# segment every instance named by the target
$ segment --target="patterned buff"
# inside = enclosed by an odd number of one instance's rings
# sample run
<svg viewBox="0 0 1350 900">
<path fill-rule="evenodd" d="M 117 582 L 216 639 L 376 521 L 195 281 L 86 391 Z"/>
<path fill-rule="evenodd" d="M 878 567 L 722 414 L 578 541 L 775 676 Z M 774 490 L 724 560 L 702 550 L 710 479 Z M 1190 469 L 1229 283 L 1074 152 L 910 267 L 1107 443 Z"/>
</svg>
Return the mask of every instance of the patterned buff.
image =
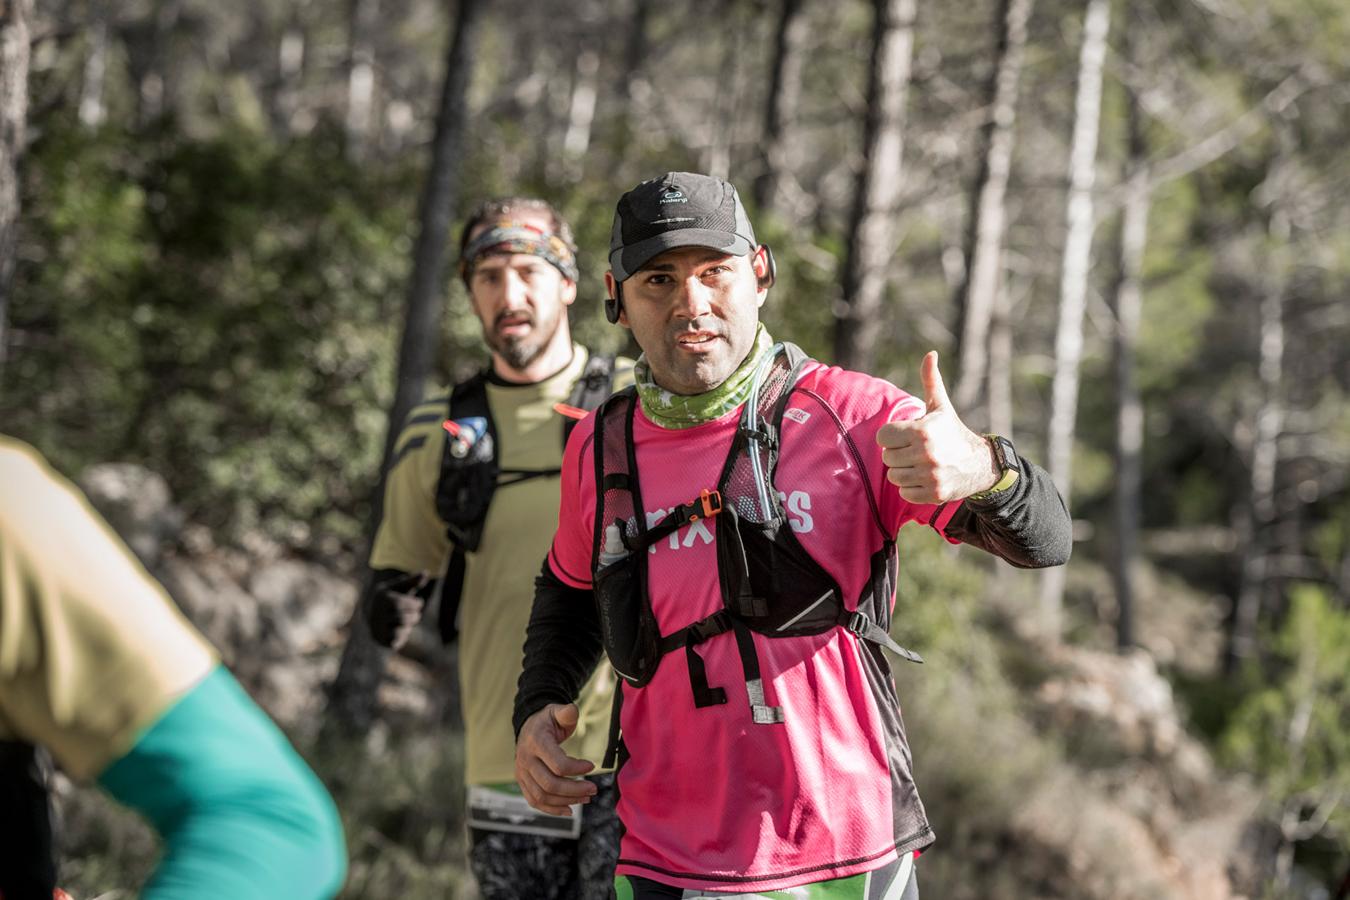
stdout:
<svg viewBox="0 0 1350 900">
<path fill-rule="evenodd" d="M 563 276 L 575 283 L 578 279 L 578 271 L 574 251 L 561 237 L 525 223 L 509 220 L 500 220 L 472 240 L 465 248 L 459 264 L 461 277 L 467 282 L 471 277 L 478 261 L 485 255 L 498 253 L 513 254 L 527 254 L 539 256 L 559 270 Z"/>
<path fill-rule="evenodd" d="M 643 411 L 654 422 L 664 428 L 675 430 L 689 428 L 716 419 L 740 405 L 747 399 L 753 386 L 753 378 L 760 360 L 774 345 L 763 324 L 759 322 L 752 348 L 740 365 L 722 384 L 710 391 L 695 395 L 676 395 L 665 390 L 654 382 L 645 354 L 638 359 L 633 372 Z"/>
</svg>

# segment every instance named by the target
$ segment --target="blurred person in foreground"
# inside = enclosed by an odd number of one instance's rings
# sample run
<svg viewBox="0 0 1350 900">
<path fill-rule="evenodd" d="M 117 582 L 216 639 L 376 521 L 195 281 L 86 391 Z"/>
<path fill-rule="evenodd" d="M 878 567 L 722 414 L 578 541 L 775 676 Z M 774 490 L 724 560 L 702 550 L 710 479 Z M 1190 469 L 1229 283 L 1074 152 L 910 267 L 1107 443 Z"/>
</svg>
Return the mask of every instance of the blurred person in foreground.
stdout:
<svg viewBox="0 0 1350 900">
<path fill-rule="evenodd" d="M 537 562 L 546 553 L 556 522 L 563 445 L 576 420 L 611 394 L 615 380 L 630 383 L 632 362 L 590 352 L 571 339 L 568 312 L 576 297 L 578 272 L 570 227 L 548 203 L 531 197 L 488 200 L 471 213 L 461 232 L 459 269 L 491 359 L 487 367 L 451 390 L 433 396 L 413 409 L 396 443 L 386 488 L 383 517 L 369 561 L 375 577 L 367 618 L 376 641 L 396 649 L 406 642 L 438 586 L 440 635 L 447 643 L 458 637 L 459 677 L 465 728 L 470 864 L 484 900 L 595 900 L 609 897 L 619 838 L 612 774 L 593 774 L 589 783 L 597 795 L 584 814 L 565 818 L 540 812 L 527 805 L 514 781 L 514 742 L 510 717 Z M 569 752 L 598 761 L 602 756 L 613 674 L 592 664 Z"/>
<path fill-rule="evenodd" d="M 701 174 L 669 173 L 626 192 L 617 205 L 610 248 L 610 319 L 631 330 L 641 349 L 633 389 L 621 391 L 578 427 L 566 451 L 558 531 L 538 581 L 514 715 L 518 735 L 516 773 L 526 797 L 538 808 L 559 813 L 594 792 L 579 776 L 590 768 L 559 746 L 576 715 L 571 700 L 602 651 L 621 677 L 611 752 L 619 761 L 620 817 L 625 829 L 614 885 L 619 899 L 755 896 L 783 890 L 796 898 L 917 898 L 914 855 L 935 840 L 916 788 L 886 647 L 902 659 L 921 660 L 890 637 L 898 561 L 894 539 L 902 524 L 917 522 L 1025 568 L 1063 564 L 1071 548 L 1068 512 L 1045 472 L 1018 456 L 1006 438 L 976 434 L 963 424 L 947 397 L 934 352 L 923 359 L 921 398 L 866 374 L 826 366 L 771 338 L 757 317 L 775 277 L 772 255 L 759 243 L 732 184 Z"/>
<path fill-rule="evenodd" d="M 0 434 L 0 810 L 0 899 L 45 900 L 53 896 L 55 878 L 48 798 L 35 762 L 35 748 L 44 748 L 72 779 L 97 783 L 117 801 L 143 815 L 163 840 L 163 854 L 141 895 L 150 900 L 332 898 L 344 880 L 346 859 L 340 821 L 326 790 L 276 726 L 245 693 L 206 642 L 75 487 L 52 470 L 32 448 Z"/>
</svg>

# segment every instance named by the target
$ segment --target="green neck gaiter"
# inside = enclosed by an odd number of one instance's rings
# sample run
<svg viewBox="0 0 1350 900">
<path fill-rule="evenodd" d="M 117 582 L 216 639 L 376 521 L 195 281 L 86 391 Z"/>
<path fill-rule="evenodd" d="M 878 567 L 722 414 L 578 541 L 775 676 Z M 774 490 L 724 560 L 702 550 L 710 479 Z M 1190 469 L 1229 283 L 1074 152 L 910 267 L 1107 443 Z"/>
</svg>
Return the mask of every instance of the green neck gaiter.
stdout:
<svg viewBox="0 0 1350 900">
<path fill-rule="evenodd" d="M 718 418 L 740 405 L 748 398 L 753 384 L 753 377 L 761 357 L 773 348 L 773 342 L 762 323 L 758 323 L 752 348 L 740 365 L 722 384 L 707 392 L 695 395 L 676 395 L 660 387 L 653 379 L 645 354 L 638 359 L 634 372 L 637 389 L 644 413 L 654 422 L 664 428 L 677 430 L 693 427 Z"/>
</svg>

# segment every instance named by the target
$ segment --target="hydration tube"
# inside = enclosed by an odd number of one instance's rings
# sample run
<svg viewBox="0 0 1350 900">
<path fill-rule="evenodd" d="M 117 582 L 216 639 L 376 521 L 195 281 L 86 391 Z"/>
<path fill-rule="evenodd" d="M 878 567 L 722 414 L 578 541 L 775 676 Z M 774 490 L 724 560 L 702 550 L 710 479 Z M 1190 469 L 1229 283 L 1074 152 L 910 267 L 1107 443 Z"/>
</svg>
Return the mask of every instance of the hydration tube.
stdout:
<svg viewBox="0 0 1350 900">
<path fill-rule="evenodd" d="M 775 343 L 759 362 L 752 378 L 752 387 L 746 403 L 744 418 L 749 439 L 754 445 L 749 455 L 761 510 L 761 522 L 769 521 L 773 516 L 773 508 L 766 489 L 760 460 L 758 431 L 759 427 L 758 412 L 758 402 L 761 385 L 765 374 L 783 347 L 782 343 Z"/>
</svg>

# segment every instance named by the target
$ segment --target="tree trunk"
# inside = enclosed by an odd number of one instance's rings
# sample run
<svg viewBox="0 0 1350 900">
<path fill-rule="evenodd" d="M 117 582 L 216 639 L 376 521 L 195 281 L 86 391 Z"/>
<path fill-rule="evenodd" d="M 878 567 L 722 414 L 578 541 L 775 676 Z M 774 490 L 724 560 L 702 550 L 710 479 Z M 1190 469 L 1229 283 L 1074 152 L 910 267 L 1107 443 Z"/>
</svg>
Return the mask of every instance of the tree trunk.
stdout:
<svg viewBox="0 0 1350 900">
<path fill-rule="evenodd" d="M 716 15 L 726 25 L 720 30 L 723 43 L 722 56 L 718 73 L 709 134 L 702 165 L 704 173 L 726 180 L 731 176 L 733 147 L 735 143 L 737 125 L 740 118 L 738 111 L 743 81 L 740 64 L 743 34 L 749 27 L 736 0 L 718 0 Z"/>
<path fill-rule="evenodd" d="M 567 126 L 563 141 L 563 156 L 566 168 L 566 178 L 579 179 L 582 175 L 582 164 L 590 147 L 597 99 L 597 82 L 600 60 L 599 54 L 589 49 L 582 49 L 577 56 L 569 107 Z"/>
<path fill-rule="evenodd" d="M 420 399 L 437 351 L 447 240 L 457 202 L 459 167 L 463 152 L 469 86 L 484 0 L 460 0 L 447 55 L 445 79 L 437 118 L 429 171 L 419 205 L 419 226 L 407 296 L 404 329 L 400 347 L 396 392 L 390 413 L 379 481 L 372 506 L 371 535 L 381 516 L 385 477 L 402 423 Z M 375 691 L 382 673 L 384 657 L 371 640 L 361 611 L 369 585 L 351 618 L 348 641 L 330 695 L 330 719 L 341 728 L 357 732 L 367 727 L 375 715 Z"/>
<path fill-rule="evenodd" d="M 106 119 L 106 108 L 104 99 L 108 54 L 108 40 L 107 13 L 101 5 L 95 4 L 90 8 L 88 27 L 86 34 L 86 53 L 82 76 L 78 113 L 79 122 L 86 128 L 98 128 Z"/>
<path fill-rule="evenodd" d="M 1285 338 L 1283 319 L 1286 290 L 1282 258 L 1278 251 L 1267 267 L 1266 281 L 1260 307 L 1258 369 L 1260 401 L 1256 411 L 1250 456 L 1249 501 L 1246 506 L 1245 539 L 1240 545 L 1240 578 L 1225 660 L 1225 671 L 1232 675 L 1256 650 L 1257 630 L 1268 573 L 1271 534 L 1276 518 L 1276 481 L 1278 466 L 1278 439 L 1283 429 L 1284 413 L 1281 391 Z M 1277 246 L 1288 242 L 1290 228 L 1288 218 L 1277 206 L 1271 217 L 1270 235 Z"/>
<path fill-rule="evenodd" d="M 630 98 L 634 99 L 635 87 L 643 78 L 643 61 L 647 55 L 648 41 L 648 26 L 653 0 L 632 0 L 632 15 L 625 45 L 623 61 L 622 83 Z"/>
<path fill-rule="evenodd" d="M 296 114 L 300 107 L 301 87 L 307 47 L 307 36 L 302 10 L 297 9 L 284 28 L 277 46 L 276 57 L 276 80 L 270 95 L 270 103 L 274 133 L 284 140 L 295 133 Z"/>
<path fill-rule="evenodd" d="M 1113 302 L 1115 326 L 1113 340 L 1116 404 L 1115 461 L 1116 471 L 1114 497 L 1115 545 L 1112 563 L 1117 606 L 1117 646 L 1123 650 L 1134 645 L 1134 574 L 1138 552 L 1142 482 L 1143 410 L 1135 375 L 1135 350 L 1141 317 L 1143 260 L 1147 239 L 1147 225 L 1150 203 L 1148 149 L 1138 91 L 1126 82 L 1128 146 L 1127 191 L 1120 228 L 1118 273 Z M 1125 39 L 1126 54 L 1131 66 L 1138 71 L 1136 31 L 1127 28 Z"/>
<path fill-rule="evenodd" d="M 1093 231 L 1093 190 L 1101 108 L 1102 74 L 1109 26 L 1110 0 L 1089 0 L 1085 15 L 1070 158 L 1065 247 L 1062 260 L 1060 294 L 1048 441 L 1049 472 L 1066 501 L 1070 500 L 1073 446 L 1083 340 L 1083 324 L 1090 268 Z M 1057 641 L 1061 633 L 1062 599 L 1065 580 L 1065 567 L 1053 567 L 1043 571 L 1041 601 L 1042 625 L 1047 635 Z"/>
<path fill-rule="evenodd" d="M 1014 353 L 1013 341 L 1011 285 L 1005 280 L 1000 280 L 999 288 L 995 292 L 988 339 L 989 349 L 986 384 L 986 394 L 988 402 L 988 425 L 990 432 L 1013 438 L 1012 368 Z"/>
<path fill-rule="evenodd" d="M 654 5 L 653 0 L 632 0 L 631 16 L 628 22 L 623 54 L 620 59 L 621 66 L 614 83 L 617 89 L 612 98 L 618 106 L 614 127 L 617 151 L 612 170 L 622 171 L 626 162 L 632 158 L 632 148 L 636 141 L 635 118 L 645 106 L 650 94 L 650 85 L 644 74 L 644 61 L 647 55 L 649 40 L 648 34 L 650 14 Z"/>
<path fill-rule="evenodd" d="M 30 53 L 30 34 L 31 0 L 0 0 L 0 372 L 7 356 L 8 332 L 8 308 L 13 284 L 20 208 L 19 171 L 25 147 Z"/>
<path fill-rule="evenodd" d="M 990 326 L 1002 278 L 1002 248 L 1006 226 L 1005 197 L 1011 169 L 1018 90 L 1027 36 L 1027 25 L 1033 0 L 999 0 L 996 61 L 986 88 L 987 119 L 980 129 L 977 151 L 980 162 L 967 225 L 964 276 L 956 294 L 957 324 L 957 379 L 954 401 L 968 421 L 982 421 L 985 402 L 981 389 L 987 377 Z"/>
<path fill-rule="evenodd" d="M 781 0 L 775 35 L 775 43 L 766 103 L 761 148 L 760 172 L 755 180 L 753 196 L 760 215 L 781 211 L 781 180 L 789 169 L 788 152 L 800 97 L 803 54 L 808 22 L 803 13 L 803 0 Z"/>
<path fill-rule="evenodd" d="M 837 310 L 834 354 L 837 365 L 867 371 L 873 367 L 881 306 L 894 246 L 896 206 L 901 187 L 903 136 L 906 97 L 912 61 L 915 0 L 874 0 L 875 22 L 862 150 L 862 164 L 858 173 L 848 235 L 841 310 Z"/>
<path fill-rule="evenodd" d="M 379 0 L 351 0 L 349 7 L 349 25 L 347 71 L 347 98 L 345 118 L 346 152 L 349 158 L 359 161 L 367 157 L 371 143 L 375 92 L 375 45 L 374 36 L 379 13 Z"/>
<path fill-rule="evenodd" d="M 171 95 L 176 91 L 177 81 L 174 74 L 174 50 L 170 43 L 182 9 L 182 0 L 156 0 L 147 33 L 146 44 L 142 53 L 132 52 L 129 61 L 135 84 L 138 123 L 143 126 L 156 122 L 175 106 Z"/>
</svg>

